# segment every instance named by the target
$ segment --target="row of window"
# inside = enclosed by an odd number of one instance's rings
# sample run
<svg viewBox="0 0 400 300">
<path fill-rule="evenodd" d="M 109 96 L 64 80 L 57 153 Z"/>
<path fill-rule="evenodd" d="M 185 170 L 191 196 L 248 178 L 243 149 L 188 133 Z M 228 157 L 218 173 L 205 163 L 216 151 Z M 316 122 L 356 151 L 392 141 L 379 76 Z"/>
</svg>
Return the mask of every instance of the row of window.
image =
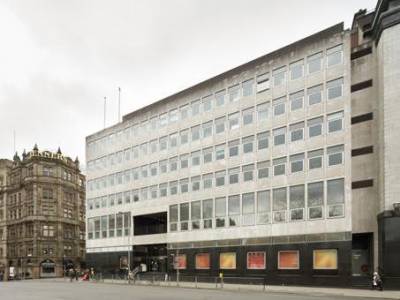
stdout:
<svg viewBox="0 0 400 300">
<path fill-rule="evenodd" d="M 201 163 L 205 164 L 238 156 L 242 153 L 244 155 L 267 149 L 270 147 L 271 132 L 267 131 L 258 134 L 245 137 L 241 139 L 236 139 L 225 143 L 184 154 L 155 162 L 147 165 L 115 173 L 88 181 L 88 187 L 90 191 L 128 182 L 131 180 L 137 180 L 144 178 L 191 167 L 198 167 Z M 272 131 L 273 145 L 278 146 L 285 145 L 287 141 L 294 142 L 305 140 L 305 127 L 306 123 L 303 121 L 288 126 L 277 128 Z M 343 129 L 343 111 L 327 115 L 327 133 L 334 133 Z M 308 138 L 318 137 L 324 133 L 323 116 L 307 120 L 308 133 L 307 131 Z M 123 159 L 123 151 L 117 153 L 118 163 L 126 162 Z M 107 166 L 107 159 L 102 160 L 104 168 Z M 125 159 L 131 159 L 130 154 L 125 153 Z"/>
<path fill-rule="evenodd" d="M 188 264 L 187 254 L 174 254 L 174 268 L 177 269 L 184 270 L 193 267 L 197 270 L 208 270 L 212 268 L 212 264 L 211 253 L 203 252 L 194 254 L 194 261 Z M 338 249 L 313 249 L 313 270 L 338 270 Z M 282 250 L 277 252 L 277 261 L 276 265 L 278 270 L 300 270 L 300 250 Z M 265 251 L 251 251 L 246 253 L 246 268 L 249 270 L 263 270 L 267 269 L 267 256 Z M 233 270 L 237 269 L 237 252 L 220 252 L 217 268 L 221 270 Z M 272 265 L 275 263 L 271 262 L 268 265 Z M 272 267 L 268 267 L 269 270 Z"/>
<path fill-rule="evenodd" d="M 111 238 L 116 237 L 129 236 L 131 233 L 131 212 L 120 212 L 120 213 L 103 216 L 99 217 L 89 218 L 87 220 L 88 228 L 87 226 L 88 234 L 88 239 Z"/>
<path fill-rule="evenodd" d="M 282 86 L 286 83 L 287 79 L 296 80 L 304 76 L 305 70 L 304 63 L 304 59 L 301 59 L 288 65 L 290 67 L 284 66 L 274 69 L 271 74 L 267 72 L 259 75 L 254 78 L 250 78 L 242 82 L 218 91 L 213 94 L 210 94 L 174 109 L 136 124 L 126 129 L 115 134 L 112 134 L 97 141 L 88 144 L 88 149 L 89 153 L 95 152 L 97 147 L 101 148 L 108 144 L 112 145 L 114 141 L 124 134 L 126 136 L 137 136 L 141 134 L 145 135 L 147 131 L 155 130 L 188 118 L 196 116 L 202 113 L 208 113 L 215 107 L 221 107 L 227 102 L 235 102 L 239 100 L 241 96 L 246 97 L 269 90 L 272 82 L 274 87 Z M 313 55 L 307 57 L 307 68 L 308 74 L 312 74 L 322 70 L 323 55 L 322 51 Z M 343 46 L 339 45 L 327 50 L 327 65 L 328 67 L 342 63 L 343 55 Z M 287 73 L 290 74 L 288 78 Z"/>
<path fill-rule="evenodd" d="M 90 210 L 119 205 L 151 199 L 156 199 L 174 195 L 200 191 L 203 187 L 204 190 L 214 187 L 222 187 L 228 184 L 248 183 L 257 180 L 261 181 L 272 176 L 279 176 L 288 174 L 295 174 L 307 170 L 304 161 L 308 159 L 308 170 L 315 170 L 323 167 L 324 148 L 311 151 L 307 152 L 307 158 L 304 152 L 295 154 L 288 157 L 282 157 L 272 160 L 272 167 L 270 161 L 264 161 L 231 168 L 211 173 L 191 177 L 169 182 L 153 185 L 139 189 L 110 195 L 87 200 L 88 208 Z M 338 145 L 326 148 L 326 164 L 328 167 L 344 164 L 344 145 Z"/>
<path fill-rule="evenodd" d="M 275 118 L 283 115 L 287 112 L 286 103 L 286 96 L 272 100 L 272 109 L 269 101 L 258 105 L 255 107 L 250 107 L 239 112 L 232 113 L 227 116 L 220 117 L 214 120 L 209 121 L 202 124 L 173 133 L 168 136 L 164 136 L 139 145 L 133 146 L 132 150 L 134 158 L 141 152 L 145 155 L 173 148 L 203 139 L 211 136 L 214 134 L 220 134 L 226 131 L 227 129 L 232 130 L 238 129 L 241 125 L 244 127 L 253 124 L 258 120 L 259 123 L 270 119 L 270 110 Z M 329 81 L 327 87 L 328 99 L 334 99 L 342 96 L 343 92 L 343 77 L 330 82 Z M 308 99 L 310 106 L 322 102 L 322 84 L 308 89 Z M 290 108 L 292 112 L 303 108 L 304 104 L 304 91 L 300 91 L 290 95 Z M 93 164 L 97 164 L 92 160 L 88 162 L 88 168 L 91 169 Z"/>
<path fill-rule="evenodd" d="M 169 208 L 169 232 L 217 228 L 259 225 L 274 223 L 321 219 L 325 216 L 329 218 L 344 217 L 344 179 L 340 178 L 326 181 L 325 185 L 323 181 L 278 188 L 274 189 L 215 198 L 199 201 L 201 200 L 172 205 Z"/>
</svg>

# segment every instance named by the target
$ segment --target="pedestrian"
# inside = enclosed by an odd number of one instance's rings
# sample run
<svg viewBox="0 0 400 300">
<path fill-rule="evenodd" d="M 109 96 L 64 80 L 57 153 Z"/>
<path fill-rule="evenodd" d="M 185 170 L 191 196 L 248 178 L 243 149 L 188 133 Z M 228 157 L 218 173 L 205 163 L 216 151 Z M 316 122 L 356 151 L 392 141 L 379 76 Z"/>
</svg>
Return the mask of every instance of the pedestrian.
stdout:
<svg viewBox="0 0 400 300">
<path fill-rule="evenodd" d="M 381 278 L 379 274 L 377 273 L 379 272 L 375 272 L 373 273 L 372 284 L 372 288 L 373 290 L 378 289 L 381 291 L 383 291 L 383 283 Z"/>
<path fill-rule="evenodd" d="M 77 269 L 74 269 L 75 280 L 78 281 L 79 273 Z"/>
<path fill-rule="evenodd" d="M 95 272 L 93 266 L 90 270 L 90 279 L 93 281 L 95 278 Z"/>
<path fill-rule="evenodd" d="M 69 271 L 70 282 L 72 282 L 74 278 L 75 274 L 74 273 L 74 269 L 72 268 L 70 268 Z"/>
</svg>

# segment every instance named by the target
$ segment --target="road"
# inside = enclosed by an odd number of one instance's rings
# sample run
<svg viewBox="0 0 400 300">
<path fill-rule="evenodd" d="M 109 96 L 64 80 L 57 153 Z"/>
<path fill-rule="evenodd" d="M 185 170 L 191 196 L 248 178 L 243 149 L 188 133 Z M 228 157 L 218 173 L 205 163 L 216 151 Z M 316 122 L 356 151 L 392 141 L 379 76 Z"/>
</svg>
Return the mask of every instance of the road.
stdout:
<svg viewBox="0 0 400 300">
<path fill-rule="evenodd" d="M 145 286 L 134 286 L 90 283 L 86 282 L 63 282 L 41 281 L 33 281 L 0 282 L 0 299 L 9 300 L 76 300 L 80 299 L 99 300 L 157 300 L 161 299 L 176 300 L 237 300 L 241 299 L 252 300 L 335 300 L 341 299 L 346 300 L 361 298 L 353 298 L 333 296 L 303 295 L 298 295 L 279 293 L 268 293 L 243 291 L 244 292 L 218 290 L 198 289 L 167 287 Z"/>
</svg>

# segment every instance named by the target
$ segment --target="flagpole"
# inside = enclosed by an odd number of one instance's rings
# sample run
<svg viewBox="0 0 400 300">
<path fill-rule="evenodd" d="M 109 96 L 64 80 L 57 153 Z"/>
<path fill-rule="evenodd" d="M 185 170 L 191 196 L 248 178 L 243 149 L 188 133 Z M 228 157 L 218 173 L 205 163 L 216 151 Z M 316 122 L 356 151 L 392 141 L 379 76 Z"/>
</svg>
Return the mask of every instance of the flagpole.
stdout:
<svg viewBox="0 0 400 300">
<path fill-rule="evenodd" d="M 106 128 L 106 101 L 107 97 L 104 97 L 104 128 Z"/>
<path fill-rule="evenodd" d="M 121 89 L 122 88 L 118 87 L 118 122 L 120 122 L 121 118 L 120 119 L 121 115 Z"/>
</svg>

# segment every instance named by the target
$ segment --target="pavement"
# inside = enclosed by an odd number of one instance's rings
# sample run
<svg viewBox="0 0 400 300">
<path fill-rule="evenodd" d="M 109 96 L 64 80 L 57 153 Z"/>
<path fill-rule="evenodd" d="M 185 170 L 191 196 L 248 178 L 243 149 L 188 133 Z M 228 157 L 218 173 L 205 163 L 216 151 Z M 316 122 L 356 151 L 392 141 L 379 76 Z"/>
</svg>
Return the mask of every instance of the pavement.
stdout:
<svg viewBox="0 0 400 300">
<path fill-rule="evenodd" d="M 106 300 L 157 300 L 161 299 L 182 300 L 231 300 L 246 299 L 257 300 L 261 299 L 274 300 L 335 300 L 342 299 L 346 300 L 355 299 L 400 299 L 400 291 L 375 291 L 359 289 L 326 288 L 310 287 L 265 286 L 228 284 L 224 284 L 223 289 L 218 285 L 209 283 L 198 283 L 180 282 L 178 288 L 175 282 L 158 282 L 154 284 L 144 281 L 129 284 L 122 280 L 106 280 L 102 282 L 72 282 L 62 279 L 44 279 L 9 282 L 0 282 L 0 300 L 68 300 L 85 299 Z"/>
</svg>

